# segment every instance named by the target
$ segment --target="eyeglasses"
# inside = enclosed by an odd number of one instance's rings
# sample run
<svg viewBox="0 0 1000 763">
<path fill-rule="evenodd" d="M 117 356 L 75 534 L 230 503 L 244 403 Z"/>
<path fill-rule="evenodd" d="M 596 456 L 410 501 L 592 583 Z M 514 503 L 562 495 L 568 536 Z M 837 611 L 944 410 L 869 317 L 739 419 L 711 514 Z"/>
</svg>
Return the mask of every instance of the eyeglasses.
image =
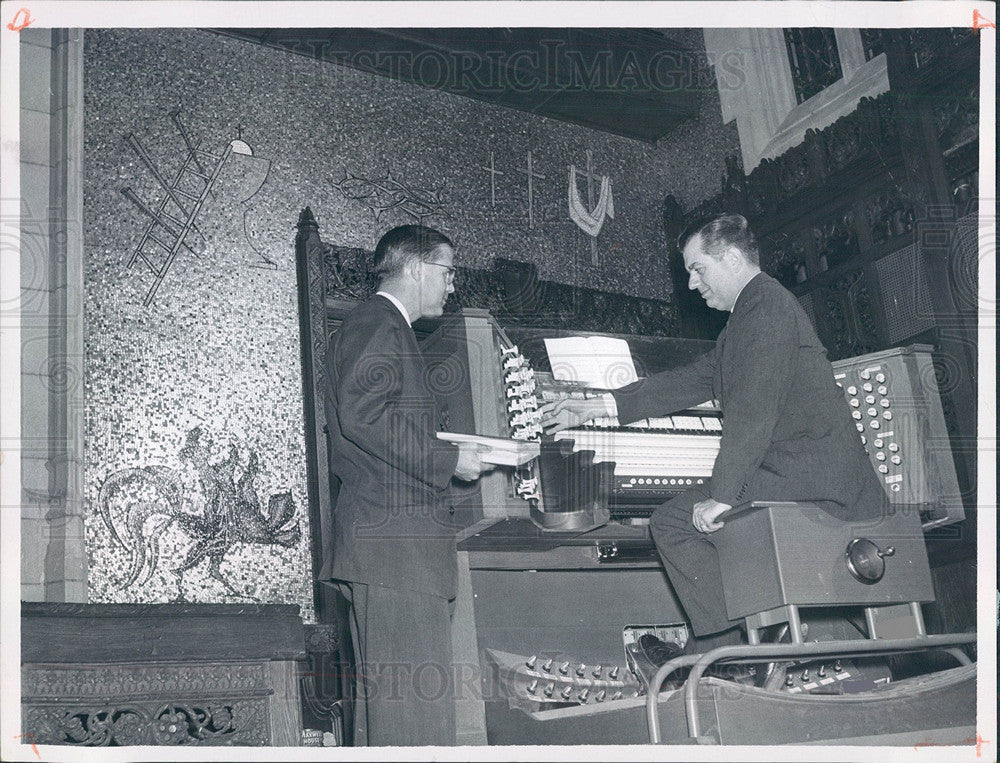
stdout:
<svg viewBox="0 0 1000 763">
<path fill-rule="evenodd" d="M 457 271 L 455 267 L 446 265 L 445 264 L 426 261 L 423 263 L 437 267 L 444 268 L 446 272 L 445 273 L 446 283 L 451 284 L 453 283 Z"/>
</svg>

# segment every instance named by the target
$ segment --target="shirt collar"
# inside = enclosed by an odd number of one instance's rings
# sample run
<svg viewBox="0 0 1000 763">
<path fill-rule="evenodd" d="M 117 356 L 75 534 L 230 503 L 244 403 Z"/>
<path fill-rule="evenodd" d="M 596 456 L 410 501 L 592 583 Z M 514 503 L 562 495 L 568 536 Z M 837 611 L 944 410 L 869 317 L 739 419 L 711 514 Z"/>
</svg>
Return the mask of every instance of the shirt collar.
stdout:
<svg viewBox="0 0 1000 763">
<path fill-rule="evenodd" d="M 377 291 L 376 294 L 385 298 L 391 302 L 400 312 L 408 324 L 412 324 L 409 314 L 404 305 L 393 295 L 385 291 Z"/>
</svg>

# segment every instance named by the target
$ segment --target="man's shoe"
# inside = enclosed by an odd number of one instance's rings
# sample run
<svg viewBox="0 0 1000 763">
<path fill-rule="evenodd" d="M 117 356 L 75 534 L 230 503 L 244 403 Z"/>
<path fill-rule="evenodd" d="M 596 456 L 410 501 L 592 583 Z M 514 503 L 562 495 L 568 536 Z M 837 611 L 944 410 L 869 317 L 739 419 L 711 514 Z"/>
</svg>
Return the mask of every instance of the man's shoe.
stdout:
<svg viewBox="0 0 1000 763">
<path fill-rule="evenodd" d="M 778 691 L 782 689 L 787 672 L 792 666 L 797 665 L 796 661 L 773 661 L 760 666 L 755 686 L 770 691 Z M 792 643 L 789 623 L 785 622 L 777 626 L 761 640 L 765 643 Z M 808 634 L 809 626 L 804 621 L 800 626 L 800 632 L 804 641 Z"/>
<path fill-rule="evenodd" d="M 654 663 L 658 667 L 675 658 L 685 653 L 684 647 L 674 642 L 664 641 L 651 634 L 648 633 L 641 636 L 638 641 L 638 646 L 650 662 Z"/>
<path fill-rule="evenodd" d="M 666 642 L 650 634 L 643 634 L 637 642 L 629 645 L 626 650 L 627 661 L 630 669 L 635 675 L 646 692 L 658 669 L 672 659 L 684 654 L 684 648 L 673 642 Z M 683 676 L 678 673 L 687 673 L 687 668 L 676 672 L 668 676 L 661 689 L 676 689 L 682 681 Z"/>
</svg>

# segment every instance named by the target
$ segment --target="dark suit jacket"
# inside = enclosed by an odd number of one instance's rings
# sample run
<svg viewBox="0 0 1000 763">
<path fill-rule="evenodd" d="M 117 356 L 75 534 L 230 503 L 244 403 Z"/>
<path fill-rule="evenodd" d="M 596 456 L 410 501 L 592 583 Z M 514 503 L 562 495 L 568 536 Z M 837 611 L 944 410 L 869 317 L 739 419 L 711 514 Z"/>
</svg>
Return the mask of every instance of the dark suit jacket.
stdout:
<svg viewBox="0 0 1000 763">
<path fill-rule="evenodd" d="M 858 519 L 878 514 L 886 498 L 864 449 L 842 391 L 835 384 L 832 367 L 810 321 L 793 295 L 763 272 L 746 284 L 713 350 L 685 367 L 656 374 L 614 392 L 620 420 L 625 423 L 681 410 L 713 398 L 719 400 L 724 416 L 721 448 L 713 469 L 710 491 L 715 500 L 735 506 L 754 500 L 799 500 L 816 502 L 838 517 Z"/>
<path fill-rule="evenodd" d="M 331 439 L 331 470 L 342 484 L 333 513 L 333 546 L 319 577 L 414 590 L 450 598 L 455 595 L 457 562 L 453 527 L 449 527 L 445 493 L 458 460 L 458 448 L 436 439 L 438 416 L 435 401 L 425 386 L 425 366 L 412 329 L 389 300 L 377 295 L 352 310 L 336 334 L 327 355 L 326 415 Z"/>
</svg>

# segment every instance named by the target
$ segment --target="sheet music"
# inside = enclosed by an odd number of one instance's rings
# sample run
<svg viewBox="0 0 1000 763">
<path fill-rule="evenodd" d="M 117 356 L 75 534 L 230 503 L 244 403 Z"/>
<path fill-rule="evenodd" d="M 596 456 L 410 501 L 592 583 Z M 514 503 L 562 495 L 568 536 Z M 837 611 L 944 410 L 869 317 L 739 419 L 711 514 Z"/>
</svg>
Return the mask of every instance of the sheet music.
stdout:
<svg viewBox="0 0 1000 763">
<path fill-rule="evenodd" d="M 590 387 L 602 389 L 617 389 L 638 379 L 628 343 L 623 339 L 599 336 L 584 337 L 548 338 L 544 340 L 554 378 L 559 380 L 580 382 Z"/>
</svg>

